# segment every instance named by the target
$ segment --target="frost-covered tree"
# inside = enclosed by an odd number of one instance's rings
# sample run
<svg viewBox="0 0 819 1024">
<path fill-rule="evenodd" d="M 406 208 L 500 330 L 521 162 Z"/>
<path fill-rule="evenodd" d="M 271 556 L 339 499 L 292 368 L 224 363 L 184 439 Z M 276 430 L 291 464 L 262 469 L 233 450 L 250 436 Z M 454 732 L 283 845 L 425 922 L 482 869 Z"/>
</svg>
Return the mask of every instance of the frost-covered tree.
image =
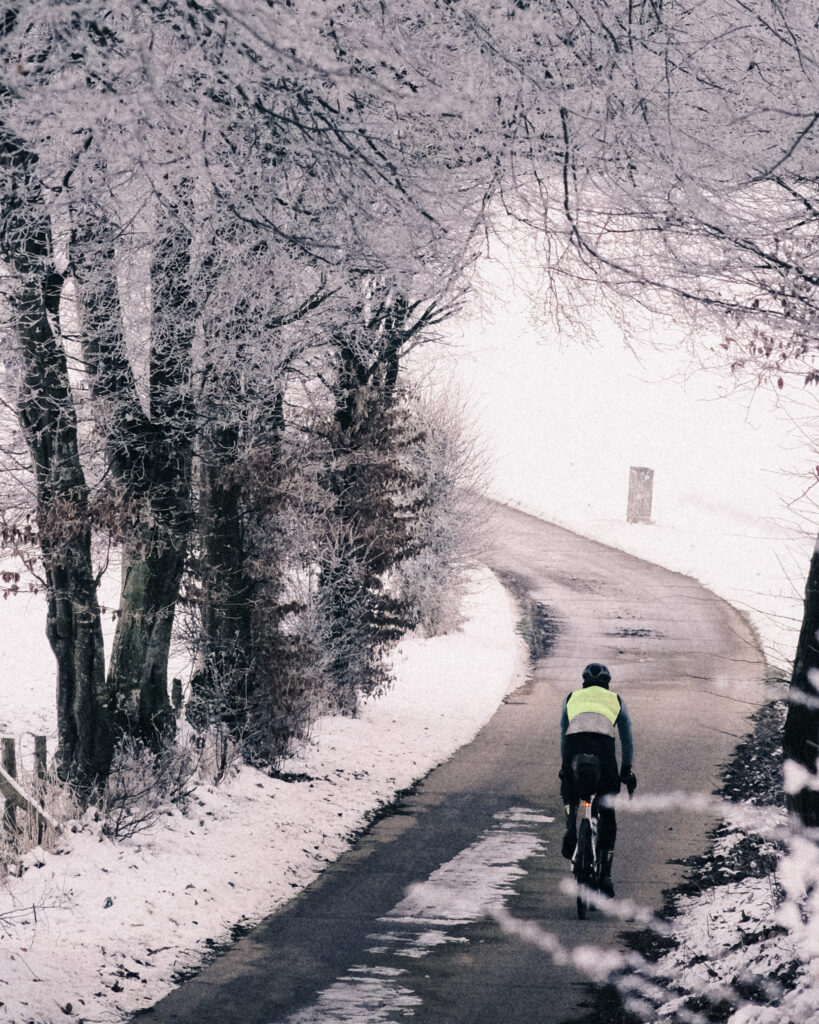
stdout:
<svg viewBox="0 0 819 1024">
<path fill-rule="evenodd" d="M 411 452 L 418 495 L 418 512 L 413 529 L 414 551 L 396 567 L 391 584 L 399 596 L 409 620 L 429 637 L 449 632 L 460 624 L 462 601 L 468 586 L 471 571 L 484 555 L 488 541 L 490 512 L 485 497 L 484 465 L 481 453 L 475 442 L 472 418 L 466 406 L 453 394 L 430 394 L 414 390 L 408 397 L 413 409 L 413 421 L 418 424 L 417 441 Z"/>
<path fill-rule="evenodd" d="M 61 769 L 74 771 L 84 782 L 107 769 L 113 747 L 95 572 L 92 562 L 88 486 L 80 456 L 77 419 L 71 393 L 66 356 L 58 335 L 59 276 L 56 269 L 52 229 L 37 166 L 37 157 L 4 122 L 0 127 L 0 187 L 2 194 L 0 253 L 14 276 L 9 298 L 15 329 L 15 358 L 18 377 L 17 413 L 27 443 L 36 482 L 37 523 L 48 597 L 46 632 L 57 662 L 57 702 Z M 9 95 L 0 91 L 0 116 Z"/>
<path fill-rule="evenodd" d="M 335 701 L 346 710 L 355 711 L 358 696 L 380 691 L 389 679 L 383 663 L 384 652 L 412 623 L 403 602 L 387 587 L 387 575 L 416 551 L 418 519 L 424 499 L 411 451 L 418 441 L 418 428 L 403 397 L 399 376 L 403 358 L 428 331 L 449 314 L 436 303 L 412 302 L 388 283 L 368 281 L 359 289 L 346 324 L 333 332 L 330 344 L 331 416 L 327 430 L 328 466 L 323 485 L 330 500 L 329 543 L 320 569 L 319 592 L 331 657 L 328 669 Z"/>
<path fill-rule="evenodd" d="M 288 374 L 305 370 L 304 352 L 350 332 L 350 304 L 323 330 L 285 331 L 353 281 L 388 277 L 397 294 L 421 294 L 430 308 L 458 291 L 499 176 L 480 121 L 497 100 L 483 89 L 469 95 L 479 73 L 441 27 L 451 24 L 446 6 L 416 4 L 339 6 L 306 1 L 296 9 L 173 3 L 154 6 L 75 4 L 70 9 L 47 0 L 22 0 L 7 11 L 3 22 L 4 257 L 15 291 L 13 355 L 21 367 L 21 414 L 40 477 L 38 516 L 55 629 L 48 627 L 60 660 L 60 756 L 67 772 L 104 775 L 115 731 L 128 731 L 150 741 L 171 724 L 166 682 L 168 648 L 182 572 L 196 510 L 202 527 L 203 626 L 211 663 L 232 645 L 232 661 L 247 656 L 240 639 L 250 620 L 244 571 L 243 510 L 228 468 L 259 445 L 275 453 Z M 104 681 L 88 507 L 102 511 L 99 523 L 123 552 L 122 592 L 113 655 Z M 49 530 L 54 522 L 70 541 L 54 561 Z M 72 736 L 86 729 L 94 755 L 82 752 Z M 442 85 L 458 65 L 465 71 L 457 89 Z"/>
</svg>

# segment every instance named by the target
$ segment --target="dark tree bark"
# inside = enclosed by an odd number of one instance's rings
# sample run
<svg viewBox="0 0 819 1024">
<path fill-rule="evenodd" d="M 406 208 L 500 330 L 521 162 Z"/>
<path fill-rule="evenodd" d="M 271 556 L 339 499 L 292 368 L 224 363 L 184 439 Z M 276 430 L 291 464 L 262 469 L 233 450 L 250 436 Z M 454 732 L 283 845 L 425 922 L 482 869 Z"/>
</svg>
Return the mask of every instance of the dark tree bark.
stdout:
<svg viewBox="0 0 819 1024">
<path fill-rule="evenodd" d="M 82 346 L 107 456 L 124 505 L 119 526 L 123 540 L 122 580 L 120 609 L 108 677 L 117 732 L 133 734 L 151 745 L 173 728 L 174 718 L 167 691 L 168 660 L 174 616 L 190 531 L 190 473 L 194 414 L 190 390 L 191 353 L 195 324 L 190 298 L 190 237 L 176 208 L 161 212 L 151 268 L 152 316 L 148 414 L 139 402 L 135 378 L 125 350 L 115 267 L 115 231 L 105 212 L 78 197 L 73 206 L 72 259 L 83 316 Z"/>
<path fill-rule="evenodd" d="M 94 413 L 110 467 L 123 492 L 132 491 L 139 477 L 144 484 L 144 464 L 150 443 L 151 427 L 139 401 L 135 377 L 125 347 L 122 312 L 116 272 L 116 228 L 105 209 L 81 191 L 72 197 L 71 210 L 72 227 L 69 252 L 82 323 L 80 342 L 94 402 Z"/>
<path fill-rule="evenodd" d="M 137 435 L 138 450 L 129 485 L 138 500 L 139 521 L 124 551 L 120 618 L 111 657 L 110 677 L 117 694 L 116 719 L 121 726 L 152 744 L 173 728 L 174 717 L 168 694 L 168 662 L 172 629 L 191 526 L 190 498 L 192 443 L 195 427 L 190 375 L 195 321 L 191 300 L 190 259 L 191 238 L 177 209 L 162 211 L 151 265 L 152 325 L 149 378 L 149 422 L 144 445 Z"/>
<path fill-rule="evenodd" d="M 819 752 L 819 540 L 811 561 L 806 587 L 803 618 L 789 691 L 789 706 L 784 729 L 784 752 L 786 757 L 799 763 L 816 775 Z M 788 795 L 788 808 L 798 815 L 806 826 L 819 827 L 819 792 L 809 788 L 804 788 L 797 793 Z"/>
<path fill-rule="evenodd" d="M 57 334 L 60 280 L 54 264 L 50 222 L 37 173 L 36 158 L 0 124 L 0 191 L 2 206 L 0 241 L 3 256 L 17 278 L 13 303 L 21 371 L 18 414 L 31 454 L 36 482 L 38 528 L 47 584 L 47 635 L 57 661 L 58 765 L 61 776 L 72 777 L 85 788 L 107 774 L 112 751 L 111 710 L 105 680 L 103 643 L 92 561 L 88 490 L 80 459 L 76 417 L 69 383 L 65 353 Z"/>
<path fill-rule="evenodd" d="M 239 429 L 234 425 L 213 428 L 207 432 L 203 453 L 200 483 L 200 520 L 202 563 L 202 635 L 204 669 L 208 691 L 218 689 L 229 703 L 241 707 L 249 696 L 252 643 L 251 629 L 253 588 L 246 569 L 245 513 L 243 506 L 243 487 L 236 470 L 236 460 L 239 443 Z"/>
</svg>

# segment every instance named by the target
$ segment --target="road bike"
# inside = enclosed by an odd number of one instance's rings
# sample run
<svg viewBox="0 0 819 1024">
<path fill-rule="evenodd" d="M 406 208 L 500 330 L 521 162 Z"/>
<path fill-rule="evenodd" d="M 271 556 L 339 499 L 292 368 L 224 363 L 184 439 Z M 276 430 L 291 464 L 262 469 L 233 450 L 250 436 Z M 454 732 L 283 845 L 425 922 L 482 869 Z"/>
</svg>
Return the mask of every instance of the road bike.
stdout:
<svg viewBox="0 0 819 1024">
<path fill-rule="evenodd" d="M 596 791 L 600 784 L 601 772 L 599 759 L 594 755 L 580 755 L 574 758 L 572 766 L 580 799 L 579 805 L 581 816 L 578 829 L 576 846 L 572 861 L 572 869 L 577 885 L 576 901 L 578 919 L 585 919 L 590 903 L 590 897 L 593 892 L 599 891 L 603 865 L 598 839 L 599 825 L 598 795 Z"/>
<path fill-rule="evenodd" d="M 587 799 L 581 799 L 580 806 L 581 818 L 578 829 L 578 839 L 572 862 L 572 869 L 577 885 L 576 903 L 578 919 L 585 919 L 590 903 L 590 894 L 599 890 L 602 873 L 602 859 L 598 841 L 599 817 L 596 794 Z"/>
</svg>

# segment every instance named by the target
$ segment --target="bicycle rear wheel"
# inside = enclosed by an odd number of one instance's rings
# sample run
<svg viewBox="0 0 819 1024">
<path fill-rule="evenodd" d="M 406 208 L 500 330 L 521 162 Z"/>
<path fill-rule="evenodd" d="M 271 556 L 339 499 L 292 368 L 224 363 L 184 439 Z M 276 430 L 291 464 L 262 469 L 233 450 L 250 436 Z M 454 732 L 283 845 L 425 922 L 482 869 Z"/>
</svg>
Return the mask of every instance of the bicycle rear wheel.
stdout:
<svg viewBox="0 0 819 1024">
<path fill-rule="evenodd" d="M 577 882 L 577 914 L 579 919 L 585 919 L 589 904 L 588 897 L 588 890 L 592 883 L 594 868 L 592 850 L 592 844 L 591 827 L 587 819 L 580 822 L 577 846 L 573 867 L 574 876 Z"/>
</svg>

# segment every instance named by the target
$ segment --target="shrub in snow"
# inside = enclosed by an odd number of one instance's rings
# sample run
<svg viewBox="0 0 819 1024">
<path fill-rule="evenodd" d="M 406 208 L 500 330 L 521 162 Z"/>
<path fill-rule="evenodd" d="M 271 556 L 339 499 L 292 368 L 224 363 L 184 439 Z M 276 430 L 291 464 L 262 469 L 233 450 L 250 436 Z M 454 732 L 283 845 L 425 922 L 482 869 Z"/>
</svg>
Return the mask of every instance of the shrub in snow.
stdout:
<svg viewBox="0 0 819 1024">
<path fill-rule="evenodd" d="M 470 571 L 484 552 L 490 516 L 489 508 L 483 496 L 483 458 L 474 441 L 464 408 L 455 397 L 412 395 L 413 415 L 420 427 L 411 454 L 414 463 L 418 498 L 418 511 L 413 530 L 413 553 L 395 565 L 390 585 L 405 607 L 407 617 L 429 637 L 454 631 L 460 624 L 460 610 Z"/>
<path fill-rule="evenodd" d="M 233 679 L 223 671 L 217 671 L 214 666 L 205 667 L 200 658 L 200 665 L 191 682 L 191 691 L 185 707 L 186 725 L 187 729 L 193 728 L 194 734 L 190 741 L 200 752 L 200 767 L 202 774 L 216 785 L 230 774 L 232 768 L 242 755 L 243 743 L 249 720 L 249 708 L 247 696 L 238 692 Z"/>
<path fill-rule="evenodd" d="M 103 819 L 102 833 L 114 839 L 122 840 L 154 827 L 170 804 L 176 804 L 184 811 L 196 787 L 201 754 L 192 744 L 163 741 L 155 751 L 134 737 L 127 736 L 122 738 L 115 750 L 112 766 L 100 799 L 100 812 Z"/>
</svg>

